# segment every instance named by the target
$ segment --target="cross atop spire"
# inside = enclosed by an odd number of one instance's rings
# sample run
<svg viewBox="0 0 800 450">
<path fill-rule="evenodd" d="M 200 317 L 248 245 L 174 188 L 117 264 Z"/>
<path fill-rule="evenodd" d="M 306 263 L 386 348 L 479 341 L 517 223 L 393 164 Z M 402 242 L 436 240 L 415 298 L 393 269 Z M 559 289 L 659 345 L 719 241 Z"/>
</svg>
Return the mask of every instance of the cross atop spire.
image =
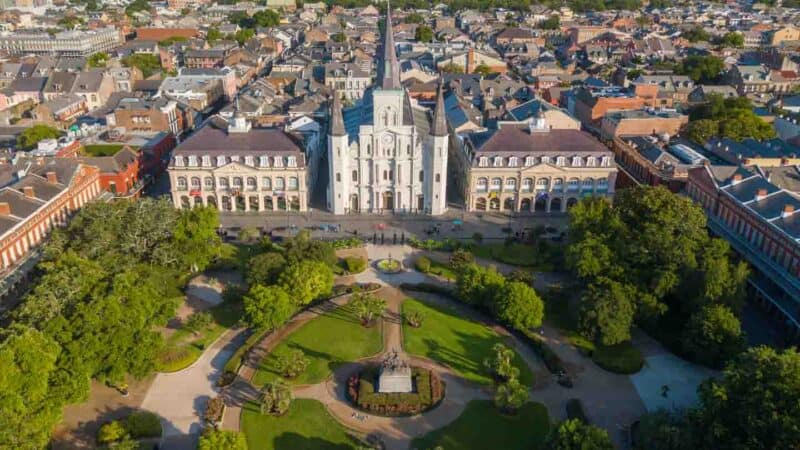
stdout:
<svg viewBox="0 0 800 450">
<path fill-rule="evenodd" d="M 437 98 L 437 100 L 434 112 L 433 125 L 430 132 L 431 136 L 447 136 L 448 134 L 444 102 L 444 83 L 443 79 L 440 83 Z"/>
<path fill-rule="evenodd" d="M 391 6 L 389 1 L 387 0 L 387 10 L 385 24 L 385 33 L 383 47 L 383 65 L 381 87 L 384 89 L 401 89 L 399 64 L 397 59 L 395 46 L 393 38 L 393 30 L 391 18 Z"/>
</svg>

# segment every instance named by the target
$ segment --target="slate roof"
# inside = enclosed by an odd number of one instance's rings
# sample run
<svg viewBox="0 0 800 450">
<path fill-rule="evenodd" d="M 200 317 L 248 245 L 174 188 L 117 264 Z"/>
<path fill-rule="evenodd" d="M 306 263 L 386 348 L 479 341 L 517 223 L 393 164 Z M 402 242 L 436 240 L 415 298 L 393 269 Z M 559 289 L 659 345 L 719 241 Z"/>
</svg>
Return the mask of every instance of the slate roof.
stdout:
<svg viewBox="0 0 800 450">
<path fill-rule="evenodd" d="M 467 138 L 479 156 L 498 154 L 506 156 L 520 156 L 541 155 L 566 156 L 594 154 L 602 156 L 613 156 L 608 148 L 588 134 L 578 130 L 566 130 L 554 129 L 541 132 L 528 132 L 527 127 L 511 126 L 503 126 L 496 130 L 491 130 L 469 134 Z"/>
</svg>

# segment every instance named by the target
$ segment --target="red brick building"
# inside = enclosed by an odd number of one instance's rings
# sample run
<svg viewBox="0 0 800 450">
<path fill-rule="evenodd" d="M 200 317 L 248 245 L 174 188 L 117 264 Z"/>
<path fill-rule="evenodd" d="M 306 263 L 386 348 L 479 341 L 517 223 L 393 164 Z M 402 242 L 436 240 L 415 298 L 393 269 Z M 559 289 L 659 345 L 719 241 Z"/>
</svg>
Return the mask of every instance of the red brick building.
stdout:
<svg viewBox="0 0 800 450">
<path fill-rule="evenodd" d="M 66 224 L 68 218 L 85 204 L 100 195 L 99 170 L 73 159 L 61 158 L 37 158 L 35 159 L 22 159 L 13 167 L 5 167 L 2 174 L 6 181 L 5 186 L 0 189 L 0 261 L 4 273 L 25 259 L 31 250 L 42 242 L 54 227 Z"/>
<path fill-rule="evenodd" d="M 80 157 L 76 159 L 85 165 L 97 167 L 99 171 L 99 180 L 101 188 L 119 197 L 138 197 L 143 186 L 140 180 L 141 173 L 140 166 L 140 153 L 126 146 L 112 156 L 86 157 Z"/>
</svg>

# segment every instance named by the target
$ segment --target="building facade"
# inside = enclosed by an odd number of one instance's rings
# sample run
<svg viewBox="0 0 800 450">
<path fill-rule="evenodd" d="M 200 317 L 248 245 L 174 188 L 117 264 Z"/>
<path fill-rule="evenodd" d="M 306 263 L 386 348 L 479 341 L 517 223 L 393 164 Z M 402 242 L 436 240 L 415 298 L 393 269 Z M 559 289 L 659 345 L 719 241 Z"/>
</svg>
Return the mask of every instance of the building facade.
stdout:
<svg viewBox="0 0 800 450">
<path fill-rule="evenodd" d="M 123 44 L 123 39 L 119 30 L 111 27 L 107 28 L 85 31 L 72 30 L 64 31 L 51 35 L 45 32 L 30 33 L 26 32 L 12 33 L 0 36 L 0 49 L 4 49 L 13 54 L 30 54 L 87 57 L 98 52 L 107 52 Z"/>
<path fill-rule="evenodd" d="M 173 202 L 176 208 L 190 208 L 197 205 L 211 205 L 223 212 L 240 212 L 307 211 L 310 183 L 304 151 L 293 136 L 279 129 L 252 128 L 246 118 L 237 112 L 230 122 L 215 116 L 209 122 L 176 148 L 168 168 Z"/>
<path fill-rule="evenodd" d="M 501 125 L 499 129 L 469 134 L 466 138 L 462 158 L 466 158 L 468 185 L 464 197 L 468 211 L 495 211 L 513 213 L 557 213 L 564 212 L 581 198 L 587 196 L 613 197 L 617 170 L 613 160 L 613 153 L 598 141 L 583 131 L 568 129 L 551 129 L 541 114 L 526 127 L 518 124 Z"/>
<path fill-rule="evenodd" d="M 342 111 L 339 96 L 334 96 L 328 138 L 328 154 L 330 182 L 327 194 L 328 207 L 334 214 L 395 212 L 440 215 L 446 211 L 446 197 L 448 150 L 448 132 L 441 89 L 434 113 L 413 103 L 400 82 L 400 68 L 393 39 L 390 12 L 387 12 L 382 61 L 377 86 L 366 91 L 363 99 L 352 108 Z"/>
</svg>

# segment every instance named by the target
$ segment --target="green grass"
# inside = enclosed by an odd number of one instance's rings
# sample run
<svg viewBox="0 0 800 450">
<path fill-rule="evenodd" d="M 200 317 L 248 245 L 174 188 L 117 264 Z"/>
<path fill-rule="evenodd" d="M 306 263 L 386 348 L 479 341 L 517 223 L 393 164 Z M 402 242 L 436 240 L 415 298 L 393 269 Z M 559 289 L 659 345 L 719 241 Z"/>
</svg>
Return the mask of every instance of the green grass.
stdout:
<svg viewBox="0 0 800 450">
<path fill-rule="evenodd" d="M 623 343 L 611 346 L 598 346 L 595 350 L 592 356 L 593 361 L 599 366 L 604 369 L 611 372 L 621 374 L 632 374 L 640 371 L 644 364 L 644 360 L 640 351 L 629 342 Z"/>
<path fill-rule="evenodd" d="M 382 333 L 380 324 L 366 329 L 359 322 L 348 304 L 327 313 L 307 323 L 286 338 L 263 360 L 253 379 L 255 385 L 260 386 L 280 375 L 274 366 L 278 356 L 284 354 L 293 349 L 300 349 L 311 362 L 306 371 L 291 382 L 298 384 L 311 384 L 320 382 L 326 379 L 332 370 L 343 363 L 374 355 L 382 350 Z"/>
<path fill-rule="evenodd" d="M 323 404 L 316 400 L 302 399 L 295 399 L 289 410 L 284 416 L 278 417 L 261 414 L 257 405 L 253 403 L 244 404 L 241 417 L 241 428 L 245 435 L 249 450 L 348 450 L 357 448 L 358 441 L 347 432 L 326 410 Z"/>
<path fill-rule="evenodd" d="M 98 157 L 101 156 L 113 156 L 120 150 L 125 146 L 122 144 L 90 144 L 84 146 L 83 153 L 88 156 Z M 136 151 L 137 147 L 134 146 L 129 146 Z"/>
<path fill-rule="evenodd" d="M 534 245 L 519 243 L 513 243 L 509 245 L 505 245 L 505 243 L 488 243 L 475 245 L 472 251 L 474 255 L 481 258 L 493 260 L 510 265 L 522 267 L 529 267 L 541 271 L 552 271 L 554 267 L 554 261 L 558 260 L 561 249 L 557 244 L 543 242 L 538 245 Z"/>
<path fill-rule="evenodd" d="M 209 327 L 196 333 L 181 327 L 167 339 L 163 350 L 156 359 L 156 367 L 157 371 L 166 373 L 179 371 L 191 365 L 200 357 L 204 350 L 216 340 L 221 334 L 235 325 L 238 321 L 242 314 L 241 304 L 234 304 L 226 302 L 209 309 L 214 319 L 214 323 Z"/>
<path fill-rule="evenodd" d="M 403 327 L 404 349 L 410 353 L 424 356 L 447 365 L 464 378 L 477 383 L 488 384 L 494 382 L 483 366 L 483 360 L 493 355 L 492 348 L 496 343 L 504 343 L 504 339 L 485 325 L 462 318 L 454 311 L 450 309 L 426 304 L 414 299 L 408 299 L 402 303 L 403 314 L 418 310 L 425 316 L 421 328 L 413 328 L 404 323 Z M 515 358 L 515 364 L 520 370 L 520 381 L 527 386 L 533 385 L 533 375 L 518 353 Z"/>
<path fill-rule="evenodd" d="M 452 281 L 456 280 L 457 276 L 456 272 L 452 270 L 448 264 L 444 264 L 437 261 L 431 260 L 429 272 L 431 274 L 437 275 L 446 279 Z"/>
<path fill-rule="evenodd" d="M 527 402 L 515 416 L 506 416 L 501 414 L 491 401 L 479 400 L 469 402 L 464 412 L 451 424 L 412 441 L 411 448 L 422 449 L 432 449 L 440 445 L 443 449 L 473 450 L 502 449 L 507 450 L 534 450 L 543 448 L 544 441 L 550 429 L 550 420 L 546 407 L 539 403 Z"/>
</svg>

